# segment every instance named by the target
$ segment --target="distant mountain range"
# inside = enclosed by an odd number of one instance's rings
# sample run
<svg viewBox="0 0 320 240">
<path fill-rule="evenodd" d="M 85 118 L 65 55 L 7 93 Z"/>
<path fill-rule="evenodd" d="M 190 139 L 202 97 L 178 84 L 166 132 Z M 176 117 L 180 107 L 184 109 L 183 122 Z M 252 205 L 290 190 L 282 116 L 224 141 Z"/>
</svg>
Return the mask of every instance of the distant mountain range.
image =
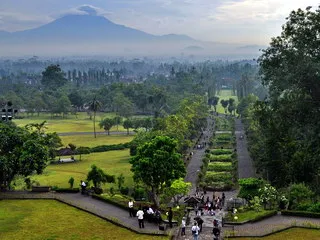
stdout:
<svg viewBox="0 0 320 240">
<path fill-rule="evenodd" d="M 171 34 L 159 36 L 150 34 L 142 31 L 114 23 L 103 16 L 91 15 L 67 15 L 49 23 L 33 29 L 10 33 L 4 31 L 0 31 L 0 51 L 3 56 L 17 55 L 72 55 L 77 54 L 81 55 L 92 54 L 110 54 L 114 55 L 137 54 L 154 55 L 190 53 L 226 55 L 230 53 L 230 44 L 212 43 L 198 41 L 186 35 Z M 241 48 L 241 45 L 232 45 L 232 48 L 241 52 L 252 51 L 252 49 L 245 48 Z"/>
</svg>

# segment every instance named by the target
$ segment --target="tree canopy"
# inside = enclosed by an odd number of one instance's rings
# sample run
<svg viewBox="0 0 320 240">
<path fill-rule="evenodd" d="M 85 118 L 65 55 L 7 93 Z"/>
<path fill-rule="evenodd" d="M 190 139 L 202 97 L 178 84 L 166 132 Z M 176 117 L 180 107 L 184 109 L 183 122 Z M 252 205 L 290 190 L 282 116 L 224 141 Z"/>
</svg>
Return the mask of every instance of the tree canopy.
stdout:
<svg viewBox="0 0 320 240">
<path fill-rule="evenodd" d="M 164 136 L 157 136 L 150 141 L 137 148 L 137 154 L 131 158 L 130 163 L 132 164 L 131 171 L 133 172 L 135 181 L 140 181 L 150 190 L 155 205 L 159 208 L 159 196 L 163 191 L 165 187 L 169 187 L 173 181 L 180 178 L 185 176 L 186 170 L 183 162 L 179 153 L 177 153 L 177 142 L 171 138 Z"/>
<path fill-rule="evenodd" d="M 277 186 L 285 186 L 291 183 L 304 182 L 318 188 L 316 180 L 320 167 L 319 157 L 320 153 L 320 139 L 318 134 L 320 130 L 320 82 L 320 60 L 319 43 L 320 7 L 314 11 L 309 7 L 305 10 L 300 9 L 291 12 L 286 22 L 283 26 L 281 35 L 273 38 L 268 48 L 264 50 L 259 62 L 261 69 L 260 73 L 264 84 L 269 88 L 269 98 L 265 101 L 256 103 L 254 117 L 256 132 L 256 138 L 252 140 L 255 149 L 260 149 L 254 153 L 258 169 L 261 169 L 264 176 Z"/>
<path fill-rule="evenodd" d="M 18 127 L 12 123 L 0 123 L 0 183 L 2 187 L 9 187 L 11 182 L 16 175 L 21 175 L 26 177 L 34 173 L 41 174 L 44 169 L 49 158 L 50 148 L 55 146 L 56 140 L 52 140 L 57 136 L 48 135 L 38 130 L 31 130 L 29 131 L 25 128 Z"/>
</svg>

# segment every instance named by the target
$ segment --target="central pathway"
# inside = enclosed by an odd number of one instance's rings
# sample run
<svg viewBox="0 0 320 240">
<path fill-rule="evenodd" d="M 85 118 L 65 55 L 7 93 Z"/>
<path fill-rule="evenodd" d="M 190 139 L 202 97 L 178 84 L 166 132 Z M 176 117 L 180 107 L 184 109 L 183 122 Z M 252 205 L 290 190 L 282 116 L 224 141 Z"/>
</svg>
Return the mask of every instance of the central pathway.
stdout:
<svg viewBox="0 0 320 240">
<path fill-rule="evenodd" d="M 190 196 L 191 195 L 196 193 L 197 182 L 198 178 L 198 173 L 200 172 L 200 168 L 202 164 L 202 160 L 205 154 L 205 151 L 206 147 L 203 147 L 205 148 L 190 150 L 194 153 L 191 157 L 191 158 L 186 170 L 187 173 L 185 179 L 186 182 L 191 182 L 192 184 L 192 188 L 190 192 Z M 214 128 L 214 124 L 212 119 L 211 118 L 207 118 L 207 126 L 205 130 L 204 129 L 203 134 L 199 142 L 200 144 L 207 141 L 207 146 L 209 141 L 209 140 L 212 135 L 212 129 Z"/>
<path fill-rule="evenodd" d="M 241 119 L 236 119 L 235 124 L 235 132 L 237 145 L 237 149 L 238 169 L 238 177 L 239 179 L 244 178 L 255 177 L 255 172 L 253 162 L 249 154 L 247 146 L 247 140 L 245 134 L 244 127 L 241 121 Z M 243 139 L 241 139 L 241 136 L 243 136 Z"/>
</svg>

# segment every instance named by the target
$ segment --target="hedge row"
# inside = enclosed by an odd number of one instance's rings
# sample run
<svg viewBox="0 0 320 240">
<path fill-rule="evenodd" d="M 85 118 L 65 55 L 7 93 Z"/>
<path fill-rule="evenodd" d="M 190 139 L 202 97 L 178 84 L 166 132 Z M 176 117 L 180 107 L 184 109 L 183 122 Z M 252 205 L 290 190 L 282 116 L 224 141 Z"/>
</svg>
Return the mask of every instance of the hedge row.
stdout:
<svg viewBox="0 0 320 240">
<path fill-rule="evenodd" d="M 79 188 L 56 188 L 52 190 L 56 191 L 54 192 L 63 193 L 78 193 L 80 191 Z"/>
<path fill-rule="evenodd" d="M 212 185 L 209 183 L 216 182 L 225 182 L 226 184 L 231 183 L 232 183 L 232 176 L 230 172 L 213 172 L 207 171 L 206 175 L 205 176 L 204 181 L 210 185 Z"/>
<path fill-rule="evenodd" d="M 207 171 L 214 171 L 219 172 L 232 171 L 233 169 L 232 163 L 230 162 L 211 162 L 208 164 Z"/>
<path fill-rule="evenodd" d="M 231 149 L 212 149 L 208 151 L 210 152 L 209 153 L 213 155 L 219 155 L 232 154 L 233 152 L 233 150 Z"/>
<path fill-rule="evenodd" d="M 281 211 L 281 213 L 282 215 L 291 216 L 307 217 L 314 218 L 320 218 L 320 213 L 311 212 L 301 211 L 294 211 L 288 210 L 285 210 Z"/>
<path fill-rule="evenodd" d="M 221 155 L 217 155 L 207 154 L 206 157 L 211 161 L 226 162 L 231 162 L 232 160 L 232 155 L 228 154 Z"/>
<path fill-rule="evenodd" d="M 90 148 L 91 147 L 80 147 L 77 149 L 77 153 L 80 154 L 87 154 L 97 152 L 103 152 L 115 150 L 121 150 L 125 149 L 130 148 L 131 144 L 130 142 L 128 143 L 124 143 L 109 145 L 102 145 Z"/>
</svg>

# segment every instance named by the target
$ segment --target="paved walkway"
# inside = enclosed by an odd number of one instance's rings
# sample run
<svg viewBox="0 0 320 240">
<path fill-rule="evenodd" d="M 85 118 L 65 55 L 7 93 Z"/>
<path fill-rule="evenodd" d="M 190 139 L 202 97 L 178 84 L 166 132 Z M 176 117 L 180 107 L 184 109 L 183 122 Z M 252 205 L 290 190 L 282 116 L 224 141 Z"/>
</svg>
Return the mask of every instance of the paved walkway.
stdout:
<svg viewBox="0 0 320 240">
<path fill-rule="evenodd" d="M 158 225 L 151 223 L 145 222 L 145 228 L 140 230 L 137 218 L 130 218 L 128 212 L 111 204 L 110 204 L 94 199 L 90 196 L 85 196 L 78 193 L 75 194 L 71 193 L 56 193 L 52 192 L 46 193 L 38 193 L 26 192 L 22 191 L 20 192 L 10 192 L 0 193 L 0 199 L 55 199 L 96 215 L 108 220 L 114 223 L 122 226 L 126 228 L 139 233 L 158 234 L 168 234 L 172 230 L 169 228 L 166 232 L 158 230 Z"/>
<path fill-rule="evenodd" d="M 190 192 L 190 195 L 195 194 L 196 190 L 198 177 L 198 173 L 202 164 L 202 160 L 205 154 L 206 147 L 208 146 L 208 142 L 212 134 L 214 127 L 214 123 L 212 119 L 211 118 L 207 118 L 207 126 L 205 130 L 203 131 L 203 135 L 200 140 L 199 143 L 200 144 L 204 142 L 207 142 L 207 146 L 201 149 L 196 149 L 190 150 L 194 153 L 191 158 L 186 170 L 187 173 L 185 179 L 186 182 L 191 182 L 192 184 L 192 188 Z"/>
<path fill-rule="evenodd" d="M 235 131 L 237 147 L 238 168 L 238 177 L 239 179 L 244 178 L 255 177 L 255 170 L 253 164 L 253 162 L 249 154 L 247 146 L 247 142 L 245 134 L 244 127 L 241 121 L 241 119 L 236 119 L 235 126 Z M 243 136 L 243 139 L 240 139 L 240 136 Z"/>
</svg>

